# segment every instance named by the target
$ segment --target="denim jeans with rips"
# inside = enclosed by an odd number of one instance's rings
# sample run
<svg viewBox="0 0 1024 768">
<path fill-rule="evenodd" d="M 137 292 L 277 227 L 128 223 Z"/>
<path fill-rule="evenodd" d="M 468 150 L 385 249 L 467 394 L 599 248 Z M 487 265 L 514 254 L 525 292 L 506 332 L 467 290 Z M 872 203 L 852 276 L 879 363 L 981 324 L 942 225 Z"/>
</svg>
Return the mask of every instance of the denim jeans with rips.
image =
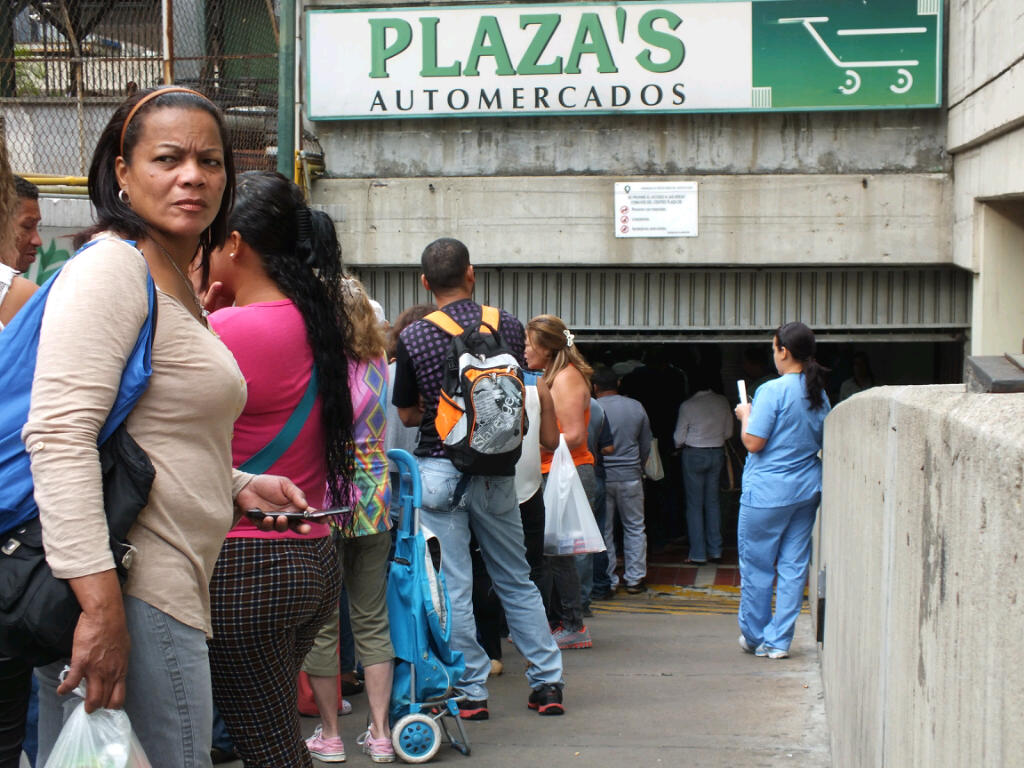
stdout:
<svg viewBox="0 0 1024 768">
<path fill-rule="evenodd" d="M 497 595 L 504 606 L 512 640 L 530 665 L 526 672 L 530 688 L 537 688 L 546 683 L 562 684 L 562 659 L 549 628 L 539 590 L 529 577 L 521 518 L 516 499 L 513 476 L 463 476 L 449 460 L 440 458 L 419 458 L 422 487 L 421 523 L 437 537 L 442 546 L 442 566 L 452 606 L 452 648 L 465 654 L 466 670 L 457 688 L 473 701 L 487 699 L 486 683 L 490 666 L 489 658 L 477 640 L 472 603 L 472 566 L 469 545 L 471 526 Z M 463 479 L 461 493 L 456 499 L 456 491 Z"/>
</svg>

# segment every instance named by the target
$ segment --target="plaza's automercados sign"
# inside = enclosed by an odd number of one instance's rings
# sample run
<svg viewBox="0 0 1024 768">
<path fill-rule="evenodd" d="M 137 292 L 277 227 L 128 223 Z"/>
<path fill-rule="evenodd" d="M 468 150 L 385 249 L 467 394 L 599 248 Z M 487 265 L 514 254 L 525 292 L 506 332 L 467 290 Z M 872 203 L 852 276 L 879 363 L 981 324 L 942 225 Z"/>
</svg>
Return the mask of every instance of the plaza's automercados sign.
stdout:
<svg viewBox="0 0 1024 768">
<path fill-rule="evenodd" d="M 762 0 L 702 2 L 680 0 L 667 2 L 483 5 L 448 7 L 318 10 L 307 11 L 307 109 L 313 120 L 419 117 L 426 116 L 855 109 L 941 106 L 942 0 Z"/>
</svg>

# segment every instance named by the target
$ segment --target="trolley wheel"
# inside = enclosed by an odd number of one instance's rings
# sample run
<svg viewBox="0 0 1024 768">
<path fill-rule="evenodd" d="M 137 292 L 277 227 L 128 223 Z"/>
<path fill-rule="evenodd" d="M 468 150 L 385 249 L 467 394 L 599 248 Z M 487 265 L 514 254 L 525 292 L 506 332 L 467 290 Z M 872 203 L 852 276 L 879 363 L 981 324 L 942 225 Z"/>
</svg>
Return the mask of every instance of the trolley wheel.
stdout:
<svg viewBox="0 0 1024 768">
<path fill-rule="evenodd" d="M 440 749 L 441 743 L 441 735 L 440 728 L 433 718 L 421 713 L 403 716 L 394 726 L 392 740 L 397 756 L 406 763 L 423 763 L 432 759 Z"/>
</svg>

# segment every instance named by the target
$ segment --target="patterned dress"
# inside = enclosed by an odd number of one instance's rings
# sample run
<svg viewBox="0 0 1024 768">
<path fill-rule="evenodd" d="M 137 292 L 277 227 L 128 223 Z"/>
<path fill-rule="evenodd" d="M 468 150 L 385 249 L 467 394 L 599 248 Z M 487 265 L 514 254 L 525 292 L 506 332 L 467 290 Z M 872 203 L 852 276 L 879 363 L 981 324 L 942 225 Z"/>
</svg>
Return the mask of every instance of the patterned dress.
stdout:
<svg viewBox="0 0 1024 768">
<path fill-rule="evenodd" d="M 341 537 L 354 538 L 388 531 L 392 527 L 388 512 L 390 501 L 390 486 L 385 444 L 388 379 L 388 363 L 384 356 L 370 361 L 349 361 L 349 385 L 353 407 L 354 458 L 355 462 L 353 512 L 340 526 Z"/>
</svg>

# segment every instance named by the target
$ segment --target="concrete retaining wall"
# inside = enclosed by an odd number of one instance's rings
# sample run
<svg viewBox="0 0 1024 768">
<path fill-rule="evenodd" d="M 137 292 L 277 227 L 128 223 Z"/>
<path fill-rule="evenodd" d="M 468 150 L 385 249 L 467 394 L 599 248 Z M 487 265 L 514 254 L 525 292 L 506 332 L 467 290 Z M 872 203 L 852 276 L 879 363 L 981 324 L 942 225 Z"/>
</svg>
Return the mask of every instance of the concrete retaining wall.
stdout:
<svg viewBox="0 0 1024 768">
<path fill-rule="evenodd" d="M 837 766 L 1002 766 L 1019 764 L 1024 751 L 1024 670 L 1018 656 L 1024 629 L 1024 557 L 1024 395 L 966 395 L 961 385 L 872 389 L 840 404 L 826 421 L 824 491 L 815 569 L 826 569 L 826 616 L 821 658 L 834 761 Z"/>
<path fill-rule="evenodd" d="M 335 216 L 347 264 L 366 267 L 416 264 L 425 243 L 448 234 L 466 241 L 475 263 L 496 266 L 562 265 L 567 266 L 765 266 L 951 264 L 952 186 L 943 109 L 821 112 L 817 113 L 586 115 L 320 121 L 306 126 L 317 135 L 325 153 L 326 177 L 313 184 L 312 199 Z M 613 186 L 616 181 L 698 181 L 699 237 L 617 239 Z M 306 8 L 356 8 L 376 5 L 369 0 L 303 0 Z M 475 4 L 461 0 L 433 0 L 431 6 Z"/>
<path fill-rule="evenodd" d="M 366 266 L 418 264 L 421 248 L 439 235 L 452 234 L 468 244 L 475 264 L 492 266 L 673 265 L 819 265 L 840 266 L 949 263 L 951 257 L 948 218 L 952 183 L 946 174 L 810 175 L 680 177 L 700 182 L 699 238 L 614 238 L 614 181 L 642 180 L 646 177 L 468 177 L 326 179 L 316 183 L 314 200 L 336 220 L 346 262 Z"/>
</svg>

